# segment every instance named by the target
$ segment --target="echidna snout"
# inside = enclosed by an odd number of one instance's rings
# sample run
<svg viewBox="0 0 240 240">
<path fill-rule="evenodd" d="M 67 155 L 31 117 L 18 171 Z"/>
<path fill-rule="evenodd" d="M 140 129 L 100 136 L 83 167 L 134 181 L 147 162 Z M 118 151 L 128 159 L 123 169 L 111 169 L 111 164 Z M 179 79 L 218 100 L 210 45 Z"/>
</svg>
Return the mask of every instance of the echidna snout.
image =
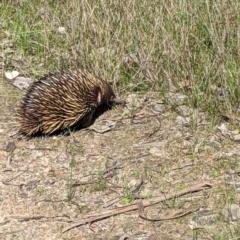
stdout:
<svg viewBox="0 0 240 240">
<path fill-rule="evenodd" d="M 92 120 L 93 115 L 98 106 L 106 104 L 111 105 L 115 99 L 115 95 L 111 87 L 107 82 L 95 77 L 85 70 L 77 70 L 73 71 L 67 71 L 46 75 L 38 81 L 33 83 L 29 90 L 28 90 L 21 103 L 17 114 L 17 118 L 20 126 L 18 131 L 28 136 L 32 136 L 38 133 L 51 134 L 56 131 L 70 127 L 78 123 L 79 126 L 86 127 L 90 125 Z"/>
</svg>

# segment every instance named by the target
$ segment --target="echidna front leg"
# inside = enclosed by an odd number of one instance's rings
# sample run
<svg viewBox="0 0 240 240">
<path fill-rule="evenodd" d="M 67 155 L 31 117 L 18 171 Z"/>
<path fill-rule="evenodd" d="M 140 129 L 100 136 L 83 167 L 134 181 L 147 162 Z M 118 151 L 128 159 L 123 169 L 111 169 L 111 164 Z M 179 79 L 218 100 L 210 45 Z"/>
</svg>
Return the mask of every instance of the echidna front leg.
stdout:
<svg viewBox="0 0 240 240">
<path fill-rule="evenodd" d="M 93 115 L 95 111 L 92 111 L 87 114 L 79 121 L 79 125 L 83 127 L 84 128 L 90 126 L 92 122 Z"/>
</svg>

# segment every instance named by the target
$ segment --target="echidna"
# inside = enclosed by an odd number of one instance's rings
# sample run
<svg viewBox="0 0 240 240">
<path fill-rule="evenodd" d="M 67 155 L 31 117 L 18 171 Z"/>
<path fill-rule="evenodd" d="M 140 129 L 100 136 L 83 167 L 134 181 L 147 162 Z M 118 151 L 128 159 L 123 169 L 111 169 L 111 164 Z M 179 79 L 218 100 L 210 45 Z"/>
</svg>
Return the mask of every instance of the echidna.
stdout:
<svg viewBox="0 0 240 240">
<path fill-rule="evenodd" d="M 28 136 L 32 136 L 38 133 L 51 134 L 56 131 L 65 129 L 74 125 L 77 123 L 82 127 L 86 127 L 91 124 L 93 115 L 98 106 L 104 104 L 111 105 L 115 99 L 115 95 L 111 87 L 107 82 L 95 77 L 86 70 L 75 70 L 73 71 L 66 71 L 50 74 L 43 77 L 36 82 L 34 82 L 24 97 L 20 105 L 17 115 L 18 122 L 20 123 L 19 132 Z"/>
</svg>

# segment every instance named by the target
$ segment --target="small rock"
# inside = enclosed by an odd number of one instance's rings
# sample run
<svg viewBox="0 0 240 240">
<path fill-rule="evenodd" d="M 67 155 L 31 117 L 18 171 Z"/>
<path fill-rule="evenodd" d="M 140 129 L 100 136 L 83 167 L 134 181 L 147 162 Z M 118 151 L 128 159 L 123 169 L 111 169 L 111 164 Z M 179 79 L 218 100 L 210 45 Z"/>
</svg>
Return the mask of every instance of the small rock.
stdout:
<svg viewBox="0 0 240 240">
<path fill-rule="evenodd" d="M 127 102 L 131 105 L 136 104 L 138 101 L 138 95 L 133 93 L 131 94 L 129 94 L 126 99 L 126 103 Z"/>
<path fill-rule="evenodd" d="M 222 211 L 222 214 L 227 218 L 230 220 L 235 221 L 240 219 L 240 206 L 236 204 L 232 204 L 230 205 L 225 205 L 225 206 Z"/>
<path fill-rule="evenodd" d="M 13 152 L 15 150 L 16 146 L 14 142 L 9 142 L 6 147 L 6 151 L 9 152 Z"/>
<path fill-rule="evenodd" d="M 155 103 L 154 105 L 153 103 L 152 109 L 153 111 L 162 113 L 164 111 L 165 107 L 163 104 Z"/>
<path fill-rule="evenodd" d="M 235 135 L 239 135 L 239 131 L 240 130 L 236 129 L 230 132 L 232 133 L 230 134 Z"/>
<path fill-rule="evenodd" d="M 188 125 L 189 124 L 189 120 L 191 119 L 187 118 L 189 117 L 185 118 L 181 116 L 177 116 L 175 122 L 177 123 L 175 124 L 182 125 Z"/>
<path fill-rule="evenodd" d="M 218 141 L 215 141 L 211 142 L 207 145 L 213 148 L 218 151 L 222 148 L 222 147 L 221 143 L 217 142 Z"/>
<path fill-rule="evenodd" d="M 116 123 L 112 121 L 108 120 L 104 120 L 106 121 L 103 121 L 99 124 L 95 123 L 86 129 L 94 130 L 92 131 L 94 131 L 98 133 L 104 133 L 110 131 L 114 128 Z"/>
<path fill-rule="evenodd" d="M 66 28 L 64 27 L 59 27 L 58 30 L 59 33 L 62 34 L 66 34 Z"/>
<path fill-rule="evenodd" d="M 153 156 L 162 157 L 163 157 L 164 154 L 163 153 L 160 149 L 156 147 L 152 147 L 151 149 L 150 147 L 149 154 L 150 152 Z"/>
<path fill-rule="evenodd" d="M 30 84 L 33 82 L 31 78 L 20 77 L 16 77 L 14 80 L 13 85 L 21 90 L 29 88 Z"/>
<path fill-rule="evenodd" d="M 240 149 L 235 149 L 237 150 L 231 150 L 233 151 L 226 152 L 226 156 L 234 156 L 232 155 L 240 156 Z"/>
<path fill-rule="evenodd" d="M 177 108 L 177 109 L 180 114 L 185 116 L 189 116 L 193 111 L 193 110 L 185 105 L 182 105 Z"/>
<path fill-rule="evenodd" d="M 19 74 L 19 72 L 17 71 L 13 71 L 11 72 L 5 72 L 5 77 L 10 80 L 12 80 L 16 78 Z"/>
<path fill-rule="evenodd" d="M 185 98 L 186 100 L 186 95 L 184 95 L 177 93 L 173 93 L 175 94 L 169 94 L 168 99 L 168 100 L 170 104 L 179 106 L 183 104 L 184 104 Z"/>
<path fill-rule="evenodd" d="M 222 135 L 225 136 L 229 134 L 229 132 L 226 126 L 224 125 L 226 124 L 222 124 L 219 126 L 217 126 L 217 129 L 221 131 Z"/>
<path fill-rule="evenodd" d="M 240 141 L 240 134 L 232 136 L 232 139 L 235 141 Z"/>
<path fill-rule="evenodd" d="M 196 214 L 192 219 L 192 220 L 189 225 L 191 229 L 193 229 L 207 227 L 215 225 L 217 221 L 217 215 L 212 212 L 214 211 L 210 210 L 202 210 L 197 213 Z"/>
</svg>

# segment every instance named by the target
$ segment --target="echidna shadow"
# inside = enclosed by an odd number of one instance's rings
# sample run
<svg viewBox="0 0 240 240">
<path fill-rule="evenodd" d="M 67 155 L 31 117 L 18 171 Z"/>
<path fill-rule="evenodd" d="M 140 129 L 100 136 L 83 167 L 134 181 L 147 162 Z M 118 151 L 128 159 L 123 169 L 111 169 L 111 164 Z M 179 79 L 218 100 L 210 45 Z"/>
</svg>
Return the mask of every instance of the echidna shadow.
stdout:
<svg viewBox="0 0 240 240">
<path fill-rule="evenodd" d="M 95 77 L 87 71 L 78 69 L 73 71 L 65 71 L 49 74 L 34 82 L 23 98 L 17 113 L 17 120 L 19 124 L 19 133 L 28 137 L 43 135 L 53 135 L 62 133 L 66 134 L 74 130 L 78 130 L 90 126 L 103 113 L 111 108 L 115 102 L 118 104 L 119 100 L 116 101 L 116 97 L 110 84 L 99 78 Z"/>
</svg>

